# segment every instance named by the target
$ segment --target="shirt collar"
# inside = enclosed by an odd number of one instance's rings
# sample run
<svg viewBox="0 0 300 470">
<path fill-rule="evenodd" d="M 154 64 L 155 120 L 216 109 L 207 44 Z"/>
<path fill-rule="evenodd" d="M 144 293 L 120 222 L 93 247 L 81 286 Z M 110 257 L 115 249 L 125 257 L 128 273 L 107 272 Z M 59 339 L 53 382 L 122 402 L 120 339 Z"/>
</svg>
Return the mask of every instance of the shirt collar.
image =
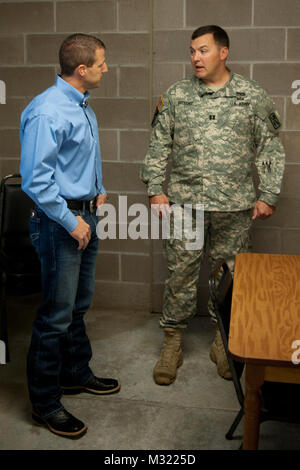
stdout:
<svg viewBox="0 0 300 470">
<path fill-rule="evenodd" d="M 215 97 L 223 95 L 228 96 L 236 96 L 236 92 L 233 86 L 232 87 L 234 80 L 234 75 L 235 75 L 232 71 L 228 69 L 230 73 L 230 75 L 229 80 L 225 83 L 223 87 L 213 93 Z M 194 83 L 196 86 L 200 97 L 204 96 L 206 94 L 211 93 L 211 92 L 207 90 L 207 85 L 200 79 L 194 75 L 193 78 Z"/>
<path fill-rule="evenodd" d="M 82 93 L 70 84 L 63 79 L 58 75 L 57 76 L 55 86 L 68 97 L 70 101 L 74 102 L 78 105 L 87 107 L 87 105 L 86 101 L 90 96 L 90 94 L 87 90 L 84 94 Z"/>
</svg>

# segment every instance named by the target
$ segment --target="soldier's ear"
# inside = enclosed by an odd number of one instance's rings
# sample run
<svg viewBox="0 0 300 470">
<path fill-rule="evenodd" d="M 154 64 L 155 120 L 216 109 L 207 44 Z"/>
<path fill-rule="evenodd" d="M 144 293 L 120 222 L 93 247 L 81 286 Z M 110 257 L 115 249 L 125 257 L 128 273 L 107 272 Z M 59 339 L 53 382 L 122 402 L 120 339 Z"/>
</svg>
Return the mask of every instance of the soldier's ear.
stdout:
<svg viewBox="0 0 300 470">
<path fill-rule="evenodd" d="M 228 56 L 229 52 L 229 51 L 228 47 L 224 46 L 222 48 L 221 46 L 220 52 L 220 56 L 221 60 L 226 60 Z"/>
</svg>

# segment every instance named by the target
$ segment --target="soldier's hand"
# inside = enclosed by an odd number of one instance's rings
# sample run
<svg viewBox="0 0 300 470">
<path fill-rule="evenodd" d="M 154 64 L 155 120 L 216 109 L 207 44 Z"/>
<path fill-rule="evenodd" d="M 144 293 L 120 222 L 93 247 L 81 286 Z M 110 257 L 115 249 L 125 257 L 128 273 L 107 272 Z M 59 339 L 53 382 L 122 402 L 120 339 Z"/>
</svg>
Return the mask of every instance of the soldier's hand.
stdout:
<svg viewBox="0 0 300 470">
<path fill-rule="evenodd" d="M 275 206 L 272 206 L 262 201 L 257 201 L 254 208 L 253 215 L 252 219 L 265 219 L 272 215 L 275 212 L 276 208 Z"/>
<path fill-rule="evenodd" d="M 89 224 L 88 224 L 83 220 L 81 216 L 76 216 L 78 223 L 74 230 L 71 232 L 69 232 L 72 237 L 76 240 L 77 240 L 79 244 L 78 246 L 78 250 L 85 249 L 89 242 L 91 237 L 91 232 Z"/>
<path fill-rule="evenodd" d="M 149 198 L 149 203 L 150 201 L 151 208 L 157 216 L 157 217 L 161 217 L 165 218 L 169 216 L 167 215 L 172 213 L 168 197 L 164 194 L 159 194 L 161 195 L 156 195 Z"/>
</svg>

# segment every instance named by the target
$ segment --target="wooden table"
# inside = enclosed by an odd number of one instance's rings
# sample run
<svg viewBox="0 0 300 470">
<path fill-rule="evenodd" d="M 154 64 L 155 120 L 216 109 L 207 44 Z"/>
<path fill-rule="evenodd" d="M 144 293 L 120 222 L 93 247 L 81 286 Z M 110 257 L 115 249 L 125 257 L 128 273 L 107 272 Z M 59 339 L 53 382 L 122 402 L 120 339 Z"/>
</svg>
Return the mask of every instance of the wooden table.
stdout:
<svg viewBox="0 0 300 470">
<path fill-rule="evenodd" d="M 259 390 L 264 381 L 300 383 L 300 365 L 292 363 L 300 361 L 300 255 L 241 253 L 236 256 L 234 275 L 233 291 L 229 340 L 229 350 L 234 359 L 245 363 L 245 410 L 243 444 L 243 450 L 255 450 L 258 446 L 259 432 L 260 396 Z"/>
</svg>

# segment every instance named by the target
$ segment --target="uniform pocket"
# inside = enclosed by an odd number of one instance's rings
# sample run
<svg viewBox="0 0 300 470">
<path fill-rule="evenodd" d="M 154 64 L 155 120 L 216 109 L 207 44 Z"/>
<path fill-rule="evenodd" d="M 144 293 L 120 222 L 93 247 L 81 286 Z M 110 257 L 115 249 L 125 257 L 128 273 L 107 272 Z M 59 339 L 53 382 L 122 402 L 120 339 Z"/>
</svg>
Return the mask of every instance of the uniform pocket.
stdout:
<svg viewBox="0 0 300 470">
<path fill-rule="evenodd" d="M 183 101 L 178 104 L 175 117 L 175 124 L 174 143 L 183 148 L 187 145 L 194 143 L 195 140 L 200 140 L 202 136 L 201 133 L 201 125 L 199 125 L 199 105 L 195 106 L 192 102 L 183 102 Z"/>
<path fill-rule="evenodd" d="M 238 136 L 243 137 L 248 136 L 251 132 L 251 118 L 248 110 L 238 106 L 233 106 L 228 116 L 228 119 L 225 125 L 225 129 L 227 126 L 228 132 L 232 131 Z"/>
</svg>

